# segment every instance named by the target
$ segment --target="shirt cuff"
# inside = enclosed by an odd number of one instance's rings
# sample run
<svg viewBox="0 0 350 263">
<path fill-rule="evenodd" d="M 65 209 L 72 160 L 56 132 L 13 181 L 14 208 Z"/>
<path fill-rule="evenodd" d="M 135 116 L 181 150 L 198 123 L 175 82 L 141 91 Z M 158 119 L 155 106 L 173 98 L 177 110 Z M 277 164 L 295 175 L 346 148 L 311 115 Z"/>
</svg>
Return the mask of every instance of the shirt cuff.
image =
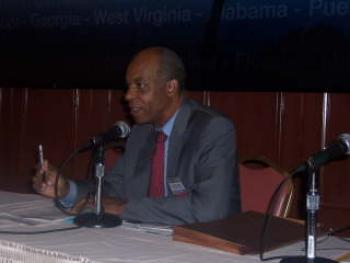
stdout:
<svg viewBox="0 0 350 263">
<path fill-rule="evenodd" d="M 75 182 L 70 180 L 68 182 L 69 190 L 68 188 L 68 193 L 65 197 L 58 200 L 62 207 L 66 208 L 70 208 L 74 206 L 77 196 L 77 186 Z"/>
</svg>

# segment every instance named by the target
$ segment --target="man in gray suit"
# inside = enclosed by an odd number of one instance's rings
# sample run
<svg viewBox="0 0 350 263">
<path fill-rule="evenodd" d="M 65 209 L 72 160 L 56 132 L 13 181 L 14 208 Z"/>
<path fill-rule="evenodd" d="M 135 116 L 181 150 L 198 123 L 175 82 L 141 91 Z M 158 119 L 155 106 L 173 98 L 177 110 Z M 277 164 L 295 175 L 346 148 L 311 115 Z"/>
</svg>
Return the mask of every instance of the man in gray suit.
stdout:
<svg viewBox="0 0 350 263">
<path fill-rule="evenodd" d="M 234 127 L 231 121 L 222 115 L 207 107 L 202 106 L 184 96 L 185 69 L 181 60 L 172 50 L 161 47 L 152 47 L 141 51 L 132 60 L 128 67 L 126 77 L 128 87 L 125 98 L 128 103 L 131 115 L 135 122 L 127 142 L 125 152 L 111 171 L 105 178 L 104 185 L 104 196 L 102 204 L 106 212 L 119 215 L 122 219 L 150 223 L 158 223 L 172 225 L 199 222 L 205 222 L 227 217 L 231 214 L 240 212 L 240 197 L 238 177 L 236 135 Z M 74 206 L 86 195 L 88 187 L 86 182 L 76 182 L 60 177 L 58 192 L 62 204 L 73 211 L 77 211 Z M 157 186 L 159 191 L 156 195 L 151 194 L 153 167 L 152 157 L 155 147 L 155 133 L 163 131 L 165 140 L 164 153 L 165 157 L 161 166 L 163 171 L 161 184 Z M 56 177 L 57 171 L 49 166 L 45 160 L 45 165 L 37 171 L 36 175 L 33 179 L 33 187 L 38 193 L 54 198 L 53 181 Z"/>
</svg>

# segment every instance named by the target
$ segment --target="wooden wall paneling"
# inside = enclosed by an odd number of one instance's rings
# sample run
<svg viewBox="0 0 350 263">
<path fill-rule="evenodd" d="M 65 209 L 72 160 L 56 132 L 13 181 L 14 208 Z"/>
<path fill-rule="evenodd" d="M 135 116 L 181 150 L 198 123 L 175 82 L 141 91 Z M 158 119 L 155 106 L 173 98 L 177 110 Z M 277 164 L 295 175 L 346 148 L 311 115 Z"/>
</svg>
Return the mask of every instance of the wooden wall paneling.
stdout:
<svg viewBox="0 0 350 263">
<path fill-rule="evenodd" d="M 1 88 L 1 107 L 0 130 L 0 189 L 5 190 L 13 190 L 17 188 L 15 186 L 18 179 L 18 173 L 20 149 L 20 141 L 19 139 L 21 131 L 21 122 L 23 109 L 22 105 L 23 95 L 23 89 L 15 89 Z"/>
<path fill-rule="evenodd" d="M 73 90 L 56 90 L 34 89 L 26 89 L 26 98 L 24 105 L 23 117 L 21 121 L 22 128 L 19 140 L 21 145 L 20 148 L 21 151 L 19 159 L 17 175 L 19 177 L 18 184 L 30 191 L 31 187 L 31 181 L 34 166 L 37 161 L 37 150 L 38 144 L 42 144 L 44 149 L 44 155 L 52 164 L 58 166 L 62 161 L 70 152 L 74 144 L 74 111 Z M 70 167 L 65 171 L 70 173 Z"/>
<path fill-rule="evenodd" d="M 322 125 L 322 104 L 323 98 L 322 93 L 281 93 L 281 112 L 280 153 L 280 166 L 287 170 L 291 170 L 301 163 L 308 159 L 311 154 L 321 149 Z M 292 206 L 291 216 L 301 218 L 305 217 L 306 213 L 305 201 L 307 182 L 306 174 L 299 174 L 298 177 L 294 178 L 295 192 L 295 197 Z"/>
<path fill-rule="evenodd" d="M 111 125 L 120 120 L 125 121 L 132 127 L 132 119 L 128 112 L 127 104 L 125 100 L 125 92 L 121 90 L 109 90 L 108 95 L 109 104 L 108 115 L 108 121 Z M 105 157 L 105 161 L 106 171 L 109 171 L 116 162 L 122 153 L 123 148 L 114 147 L 112 145 L 106 152 Z M 125 145 L 125 139 L 116 142 L 120 145 Z"/>
<path fill-rule="evenodd" d="M 76 139 L 74 147 L 72 151 L 81 145 L 88 142 L 92 137 L 105 131 L 107 125 L 107 109 L 108 107 L 107 90 L 98 90 L 88 89 L 86 90 L 76 90 L 75 96 L 76 96 L 77 109 L 76 116 L 76 126 L 74 127 L 76 135 Z M 80 179 L 87 178 L 88 174 L 89 162 L 91 155 L 91 151 L 86 151 L 86 152 L 76 155 L 73 161 L 73 175 L 74 179 Z"/>
<path fill-rule="evenodd" d="M 350 157 L 346 155 L 343 159 L 331 162 L 325 165 L 321 170 L 320 178 L 321 190 L 321 202 L 320 219 L 334 226 L 348 225 L 350 220 Z M 348 121 L 348 117 L 350 110 L 350 94 L 338 93 L 329 95 L 329 120 L 327 124 L 326 145 L 331 143 L 338 138 L 339 134 L 344 133 L 350 133 L 350 122 Z"/>
<path fill-rule="evenodd" d="M 3 107 L 3 102 L 4 104 L 3 99 L 3 97 L 4 89 L 0 87 L 0 132 L 1 130 L 2 125 L 2 121 L 3 113 L 2 115 Z M 0 139 L 1 141 L 1 137 Z"/>
<path fill-rule="evenodd" d="M 77 90 L 77 100 L 78 104 L 77 121 L 77 142 L 76 146 L 86 142 L 94 135 L 99 134 L 103 132 L 109 128 L 108 117 L 109 104 L 108 97 L 108 90 L 96 90 L 90 89 L 88 90 Z"/>
<path fill-rule="evenodd" d="M 283 93 L 283 115 L 281 129 L 281 165 L 287 169 L 290 170 L 308 158 L 312 154 L 320 150 L 321 148 L 322 126 L 322 93 Z"/>
<path fill-rule="evenodd" d="M 131 124 L 131 120 L 129 114 L 128 116 L 128 111 L 127 104 L 124 98 L 125 94 L 125 92 L 121 90 L 109 90 L 108 93 L 108 121 L 111 125 L 112 124 L 119 120 L 123 120 L 130 124 Z"/>
<path fill-rule="evenodd" d="M 277 93 L 271 92 L 210 92 L 210 99 L 212 107 L 226 114 L 235 124 L 237 132 L 237 138 L 240 157 L 243 158 L 259 155 L 263 155 L 277 163 L 279 159 L 278 153 L 279 113 L 279 107 Z"/>
<path fill-rule="evenodd" d="M 9 93 L 6 89 L 2 88 L 0 90 L 1 94 L 0 101 L 0 179 L 1 177 L 0 190 L 1 188 L 3 183 L 1 182 L 10 174 L 9 163 L 9 155 L 6 150 L 9 149 L 9 140 L 5 138 L 8 136 L 8 129 L 9 125 L 6 123 L 9 123 L 11 119 L 10 116 L 10 106 L 9 106 L 11 99 L 7 97 L 9 97 Z"/>
<path fill-rule="evenodd" d="M 0 96 L 0 189 L 26 192 L 31 191 L 32 170 L 37 158 L 37 144 L 44 144 L 45 157 L 57 166 L 78 146 L 96 134 L 106 131 L 118 120 L 129 120 L 122 100 L 124 92 L 115 90 L 85 90 L 23 89 L 1 88 Z M 290 169 L 304 161 L 311 155 L 321 149 L 324 134 L 328 144 L 343 132 L 350 133 L 350 123 L 346 118 L 350 109 L 350 94 L 328 94 L 329 102 L 326 114 L 326 127 L 324 131 L 322 117 L 324 93 L 242 92 L 188 92 L 188 96 L 204 104 L 209 105 L 226 114 L 236 124 L 238 145 L 241 158 L 257 155 L 263 155 L 280 164 L 281 168 Z M 350 221 L 350 193 L 348 189 L 350 184 L 350 157 L 346 159 L 329 163 L 321 169 L 321 200 L 320 221 L 335 225 L 342 225 Z M 79 179 L 85 176 L 90 152 L 73 160 L 64 172 Z M 303 195 L 299 197 L 298 205 L 303 206 L 305 201 Z"/>
<path fill-rule="evenodd" d="M 79 107 L 77 118 L 76 133 L 77 141 L 75 147 L 77 147 L 84 143 L 88 142 L 95 135 L 103 133 L 112 127 L 117 120 L 126 120 L 126 112 L 123 103 L 123 92 L 115 90 L 92 90 L 81 90 L 77 91 Z M 86 151 L 86 152 L 78 155 L 74 161 L 74 179 L 80 179 L 86 178 L 91 174 L 89 169 L 92 155 L 92 151 Z M 106 153 L 105 157 L 107 158 L 106 162 L 110 167 L 112 162 L 117 158 L 118 153 L 112 149 Z"/>
<path fill-rule="evenodd" d="M 186 91 L 186 95 L 187 97 L 192 99 L 204 105 L 207 105 L 208 107 L 208 98 L 207 96 L 208 92 L 206 91 Z"/>
</svg>

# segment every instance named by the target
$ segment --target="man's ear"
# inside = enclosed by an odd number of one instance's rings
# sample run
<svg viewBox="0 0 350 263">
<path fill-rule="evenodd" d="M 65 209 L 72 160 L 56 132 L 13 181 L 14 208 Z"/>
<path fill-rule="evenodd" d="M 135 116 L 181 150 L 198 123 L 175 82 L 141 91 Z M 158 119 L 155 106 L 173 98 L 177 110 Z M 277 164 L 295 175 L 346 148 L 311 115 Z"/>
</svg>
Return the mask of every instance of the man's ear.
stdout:
<svg viewBox="0 0 350 263">
<path fill-rule="evenodd" d="M 170 96 L 174 96 L 174 95 L 179 93 L 179 84 L 177 80 L 176 79 L 172 79 L 172 80 L 167 81 L 166 87 L 167 91 L 167 94 Z"/>
</svg>

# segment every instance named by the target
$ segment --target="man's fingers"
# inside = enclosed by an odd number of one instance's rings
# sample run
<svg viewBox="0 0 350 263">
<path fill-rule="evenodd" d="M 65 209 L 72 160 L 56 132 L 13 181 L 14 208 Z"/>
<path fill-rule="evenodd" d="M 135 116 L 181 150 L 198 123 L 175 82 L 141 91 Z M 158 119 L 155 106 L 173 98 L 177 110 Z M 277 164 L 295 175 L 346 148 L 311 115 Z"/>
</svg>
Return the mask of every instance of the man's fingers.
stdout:
<svg viewBox="0 0 350 263">
<path fill-rule="evenodd" d="M 43 175 L 39 173 L 37 173 L 32 179 L 32 183 L 35 190 L 39 190 L 41 188 L 40 186 L 43 180 Z"/>
<path fill-rule="evenodd" d="M 33 186 L 34 190 L 38 192 L 39 193 L 46 195 L 48 195 L 48 193 L 47 193 L 49 189 L 48 190 L 48 185 L 43 182 L 44 181 L 39 180 L 38 181 L 34 181 Z"/>
</svg>

